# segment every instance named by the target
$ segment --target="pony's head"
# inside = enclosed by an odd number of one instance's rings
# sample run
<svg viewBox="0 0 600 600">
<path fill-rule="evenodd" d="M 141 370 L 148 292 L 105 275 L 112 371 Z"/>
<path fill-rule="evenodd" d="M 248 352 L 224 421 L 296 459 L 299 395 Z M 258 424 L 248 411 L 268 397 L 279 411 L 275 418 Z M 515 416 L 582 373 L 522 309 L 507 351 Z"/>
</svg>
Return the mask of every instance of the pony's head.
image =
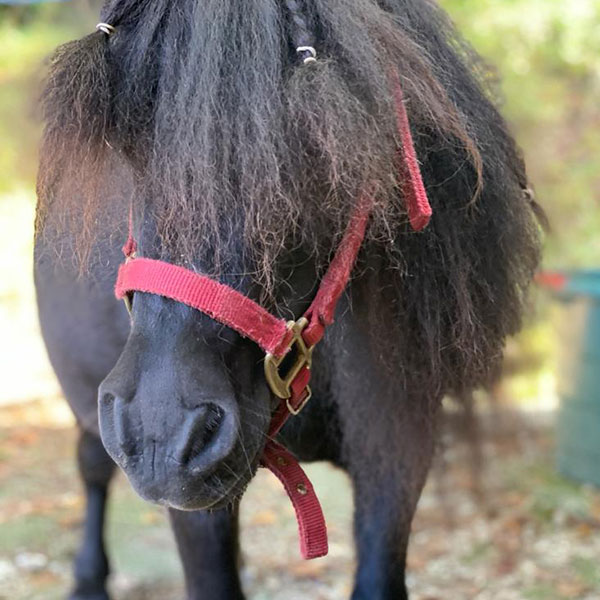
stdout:
<svg viewBox="0 0 600 600">
<path fill-rule="evenodd" d="M 250 302 L 260 299 L 260 288 L 246 273 L 239 244 L 234 241 L 229 251 L 228 276 L 222 274 L 221 281 L 235 287 L 238 294 L 222 309 L 224 321 L 242 323 L 241 330 L 255 333 L 254 340 L 243 336 L 195 309 L 161 295 L 137 291 L 126 296 L 131 319 L 131 332 L 119 360 L 99 389 L 99 410 L 102 438 L 109 453 L 124 470 L 138 492 L 147 499 L 182 509 L 217 508 L 238 498 L 255 472 L 267 438 L 267 432 L 278 403 L 267 384 L 263 364 L 265 357 L 259 346 L 261 335 L 266 335 L 264 323 L 248 322 L 251 317 L 260 319 L 262 308 Z M 305 313 L 315 284 L 314 264 L 296 252 L 291 252 L 289 264 L 279 263 L 278 274 L 284 284 L 274 287 L 270 304 L 289 316 Z M 155 278 L 167 278 L 168 274 L 184 272 L 170 262 L 148 261 L 141 257 L 158 257 L 152 250 L 159 240 L 143 229 L 134 257 L 122 269 L 124 274 L 130 267 L 159 268 L 160 274 L 151 271 L 140 279 L 139 289 L 151 289 Z M 219 283 L 205 277 L 192 280 L 196 285 L 184 298 L 204 298 L 209 305 Z M 192 278 L 212 267 L 210 260 L 199 255 L 185 273 Z M 270 317 L 284 331 L 285 321 Z M 242 317 L 230 316 L 230 311 L 237 311 Z M 209 286 L 199 291 L 198 285 Z"/>
<path fill-rule="evenodd" d="M 44 101 L 46 126 L 39 182 L 38 232 L 71 231 L 81 264 L 88 264 L 99 230 L 121 230 L 132 203 L 140 255 L 170 261 L 215 277 L 248 295 L 282 317 L 298 317 L 308 302 L 365 184 L 376 184 L 376 200 L 361 259 L 361 274 L 352 285 L 353 310 L 359 313 L 372 346 L 353 350 L 381 354 L 381 374 L 419 403 L 484 383 L 498 364 L 506 336 L 518 329 L 526 291 L 538 258 L 538 234 L 530 204 L 522 196 L 528 181 L 520 155 L 490 97 L 486 69 L 460 39 L 443 13 L 429 0 L 184 0 L 114 0 L 107 2 L 101 19 L 117 29 L 113 36 L 100 31 L 60 49 L 53 60 Z M 182 508 L 217 506 L 236 497 L 252 475 L 263 445 L 273 405 L 262 374 L 261 354 L 256 345 L 191 309 L 160 297 L 137 292 L 133 301 L 131 333 L 122 355 L 99 392 L 103 442 L 143 496 Z M 414 234 L 408 226 L 397 162 L 396 112 L 388 75 L 393 67 L 399 74 L 434 215 L 427 232 Z M 103 206 L 103 185 L 120 162 L 132 173 L 133 201 L 124 192 L 120 205 Z M 296 49 L 314 45 L 319 60 L 303 64 L 307 56 Z"/>
</svg>

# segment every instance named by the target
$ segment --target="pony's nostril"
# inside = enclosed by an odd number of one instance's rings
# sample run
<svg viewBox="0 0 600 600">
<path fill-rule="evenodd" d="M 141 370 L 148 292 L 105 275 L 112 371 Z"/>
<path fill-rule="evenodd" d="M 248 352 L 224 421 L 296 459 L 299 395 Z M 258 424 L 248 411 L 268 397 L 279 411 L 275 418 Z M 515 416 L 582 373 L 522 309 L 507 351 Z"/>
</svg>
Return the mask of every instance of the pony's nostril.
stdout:
<svg viewBox="0 0 600 600">
<path fill-rule="evenodd" d="M 225 418 L 225 410 L 214 404 L 207 404 L 201 408 L 200 416 L 195 419 L 193 424 L 186 434 L 186 438 L 184 449 L 180 457 L 182 464 L 188 465 L 192 463 L 203 462 L 202 457 L 211 454 L 211 450 L 217 444 L 223 422 Z"/>
<path fill-rule="evenodd" d="M 104 392 L 106 393 L 101 393 L 100 397 L 100 401 L 102 405 L 109 406 L 113 404 L 115 400 L 115 396 L 108 392 Z"/>
<path fill-rule="evenodd" d="M 102 384 L 99 390 L 98 400 L 99 404 L 101 433 L 105 446 L 115 461 L 123 467 L 123 462 L 126 458 L 139 454 L 140 450 L 139 445 L 143 430 L 135 412 L 135 406 L 132 410 L 131 404 L 119 394 L 112 391 L 113 387 L 106 386 Z"/>
<path fill-rule="evenodd" d="M 113 421 L 114 431 L 121 453 L 123 457 L 130 457 L 135 455 L 139 452 L 138 443 L 139 439 L 136 435 L 136 429 L 132 424 L 128 408 L 125 402 L 120 398 L 116 398 L 113 413 Z"/>
</svg>

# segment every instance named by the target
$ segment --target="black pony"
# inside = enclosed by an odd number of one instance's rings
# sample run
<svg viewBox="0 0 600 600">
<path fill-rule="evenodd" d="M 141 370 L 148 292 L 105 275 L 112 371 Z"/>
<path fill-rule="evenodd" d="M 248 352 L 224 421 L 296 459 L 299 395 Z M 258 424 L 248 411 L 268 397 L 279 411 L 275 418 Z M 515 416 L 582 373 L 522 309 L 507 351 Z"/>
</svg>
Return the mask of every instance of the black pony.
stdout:
<svg viewBox="0 0 600 600">
<path fill-rule="evenodd" d="M 495 377 L 506 337 L 518 330 L 530 280 L 538 261 L 539 234 L 523 161 L 493 101 L 488 69 L 458 36 L 443 12 L 431 0 L 108 0 L 101 19 L 112 27 L 60 48 L 53 59 L 44 99 L 46 130 L 41 153 L 36 254 L 36 280 L 42 328 L 54 367 L 80 425 L 79 461 L 88 499 L 84 544 L 77 558 L 74 599 L 104 599 L 108 565 L 102 542 L 103 511 L 114 458 L 143 497 L 168 505 L 183 562 L 190 600 L 243 597 L 237 573 L 237 503 L 258 465 L 273 407 L 257 346 L 198 312 L 158 296 L 135 294 L 131 321 L 112 291 L 131 205 L 139 254 L 186 266 L 230 284 L 282 317 L 297 318 L 307 308 L 366 182 L 377 185 L 376 203 L 354 276 L 326 338 L 314 355 L 312 402 L 282 430 L 281 439 L 301 460 L 329 460 L 347 470 L 354 483 L 358 566 L 353 599 L 405 599 L 404 567 L 411 521 L 429 467 L 434 445 L 436 417 L 444 394 L 463 394 Z M 414 233 L 408 224 L 397 161 L 398 140 L 389 74 L 394 68 L 399 74 L 434 217 L 425 232 Z M 319 59 L 305 64 L 301 46 L 314 46 Z"/>
</svg>

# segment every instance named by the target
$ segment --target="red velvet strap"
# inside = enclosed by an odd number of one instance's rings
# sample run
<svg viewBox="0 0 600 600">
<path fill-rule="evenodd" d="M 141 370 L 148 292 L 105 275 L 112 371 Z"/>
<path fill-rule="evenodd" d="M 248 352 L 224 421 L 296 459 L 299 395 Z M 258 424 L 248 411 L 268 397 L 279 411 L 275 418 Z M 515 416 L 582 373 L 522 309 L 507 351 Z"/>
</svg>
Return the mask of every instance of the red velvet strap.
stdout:
<svg viewBox="0 0 600 600">
<path fill-rule="evenodd" d="M 122 299 L 132 291 L 152 293 L 175 300 L 197 309 L 254 341 L 264 350 L 278 357 L 283 356 L 287 350 L 286 342 L 291 337 L 285 321 L 277 318 L 243 294 L 206 276 L 201 275 L 185 268 L 161 261 L 145 258 L 134 258 L 122 264 L 119 270 L 115 291 L 117 298 Z"/>
<path fill-rule="evenodd" d="M 311 559 L 321 557 L 326 555 L 328 551 L 327 529 L 323 513 L 318 498 L 310 481 L 294 457 L 282 446 L 272 441 L 266 445 L 261 461 L 263 465 L 270 469 L 282 483 L 294 507 L 298 524 L 301 552 L 304 559 Z"/>
</svg>

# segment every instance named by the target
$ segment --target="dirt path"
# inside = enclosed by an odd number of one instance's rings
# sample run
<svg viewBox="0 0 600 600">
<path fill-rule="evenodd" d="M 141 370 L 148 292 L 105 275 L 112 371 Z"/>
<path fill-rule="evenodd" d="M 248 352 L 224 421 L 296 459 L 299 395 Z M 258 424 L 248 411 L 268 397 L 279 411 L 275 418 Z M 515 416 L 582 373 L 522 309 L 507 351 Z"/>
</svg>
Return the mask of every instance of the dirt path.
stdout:
<svg viewBox="0 0 600 600">
<path fill-rule="evenodd" d="M 458 600 L 567 599 L 590 600 L 600 598 L 600 494 L 588 488 L 572 485 L 555 474 L 552 468 L 552 440 L 547 428 L 522 430 L 519 439 L 498 437 L 485 445 L 486 466 L 482 482 L 487 495 L 479 501 L 473 492 L 467 454 L 459 443 L 444 453 L 422 499 L 414 528 L 409 560 L 412 597 L 421 600 Z M 63 600 L 70 585 L 70 564 L 79 533 L 82 500 L 74 468 L 73 453 L 75 434 L 58 399 L 0 409 L 0 597 L 4 600 Z M 338 600 L 349 597 L 354 560 L 351 539 L 351 491 L 344 475 L 323 464 L 308 467 L 324 504 L 331 535 L 331 553 L 327 559 L 306 563 L 299 559 L 293 513 L 277 482 L 267 473 L 259 473 L 242 505 L 243 545 L 246 562 L 242 576 L 250 599 L 261 600 Z M 141 502 L 121 476 L 116 483 L 110 509 L 108 538 L 115 574 L 111 583 L 115 600 L 174 600 L 182 598 L 180 571 L 163 510 Z"/>
</svg>

